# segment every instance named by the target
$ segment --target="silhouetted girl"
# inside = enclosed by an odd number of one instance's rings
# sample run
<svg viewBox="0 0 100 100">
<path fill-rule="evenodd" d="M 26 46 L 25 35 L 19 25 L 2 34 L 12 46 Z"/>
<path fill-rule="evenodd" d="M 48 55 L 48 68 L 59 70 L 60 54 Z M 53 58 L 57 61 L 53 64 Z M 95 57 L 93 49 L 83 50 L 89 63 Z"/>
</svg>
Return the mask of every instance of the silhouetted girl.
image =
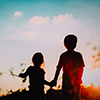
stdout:
<svg viewBox="0 0 100 100">
<path fill-rule="evenodd" d="M 34 54 L 32 58 L 32 62 L 34 63 L 34 66 L 29 66 L 26 71 L 26 72 L 22 74 L 22 73 L 18 76 L 24 78 L 28 76 L 29 76 L 29 84 L 30 82 L 29 91 L 29 96 L 30 100 L 39 100 L 41 97 L 41 100 L 44 100 L 44 84 L 49 85 L 49 81 L 48 83 L 44 78 L 45 71 L 41 68 L 41 66 L 44 62 L 44 58 L 41 52 L 38 52 Z"/>
</svg>

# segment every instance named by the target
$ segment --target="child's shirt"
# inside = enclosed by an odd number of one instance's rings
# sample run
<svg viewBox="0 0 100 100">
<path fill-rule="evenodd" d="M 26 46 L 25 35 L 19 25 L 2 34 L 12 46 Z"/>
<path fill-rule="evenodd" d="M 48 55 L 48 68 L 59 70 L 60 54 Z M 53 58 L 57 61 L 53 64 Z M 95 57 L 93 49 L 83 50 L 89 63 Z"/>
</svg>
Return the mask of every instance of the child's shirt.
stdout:
<svg viewBox="0 0 100 100">
<path fill-rule="evenodd" d="M 59 69 L 63 68 L 63 74 L 67 73 L 71 74 L 69 73 L 73 72 L 73 74 L 76 78 L 76 80 L 81 80 L 82 76 L 82 72 L 83 73 L 80 69 L 84 67 L 85 66 L 84 63 L 82 56 L 79 52 L 72 51 L 68 51 L 63 53 L 62 53 L 59 60 L 57 67 Z"/>
<path fill-rule="evenodd" d="M 60 57 L 57 68 L 58 68 L 58 69 L 62 67 L 63 68 L 63 72 L 64 74 L 67 73 L 71 72 L 71 71 L 73 67 L 73 63 L 72 59 L 71 59 L 67 56 L 64 54 L 63 53 Z"/>
<path fill-rule="evenodd" d="M 45 89 L 44 88 L 44 74 L 45 74 L 44 70 L 36 66 L 30 66 L 23 75 L 22 77 L 26 77 L 29 76 L 29 81 L 30 85 L 29 88 L 35 91 L 36 90 L 37 91 Z"/>
</svg>

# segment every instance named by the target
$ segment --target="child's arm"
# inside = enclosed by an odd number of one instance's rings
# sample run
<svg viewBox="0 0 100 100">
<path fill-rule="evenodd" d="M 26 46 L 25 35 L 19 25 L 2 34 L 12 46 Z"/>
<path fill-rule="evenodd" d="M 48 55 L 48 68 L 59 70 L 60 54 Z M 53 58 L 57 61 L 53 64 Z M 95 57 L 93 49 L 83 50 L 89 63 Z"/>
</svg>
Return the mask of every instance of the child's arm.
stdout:
<svg viewBox="0 0 100 100">
<path fill-rule="evenodd" d="M 56 86 L 58 77 L 61 69 L 62 68 L 63 60 L 61 55 L 58 63 L 58 64 L 56 68 L 56 72 L 54 78 L 50 83 L 50 85 L 51 87 Z"/>
<path fill-rule="evenodd" d="M 24 78 L 27 77 L 29 74 L 29 69 L 31 68 L 28 68 L 25 73 L 21 73 L 17 76 L 20 77 Z"/>
<path fill-rule="evenodd" d="M 50 82 L 50 86 L 52 87 L 57 85 L 57 81 L 60 71 L 61 68 L 58 69 L 57 67 L 54 79 Z"/>
<path fill-rule="evenodd" d="M 57 81 L 61 68 L 62 67 L 58 68 L 57 67 L 55 75 L 54 80 Z"/>
<path fill-rule="evenodd" d="M 19 77 L 22 77 L 23 78 L 27 77 L 26 73 L 21 73 L 17 76 Z"/>
</svg>

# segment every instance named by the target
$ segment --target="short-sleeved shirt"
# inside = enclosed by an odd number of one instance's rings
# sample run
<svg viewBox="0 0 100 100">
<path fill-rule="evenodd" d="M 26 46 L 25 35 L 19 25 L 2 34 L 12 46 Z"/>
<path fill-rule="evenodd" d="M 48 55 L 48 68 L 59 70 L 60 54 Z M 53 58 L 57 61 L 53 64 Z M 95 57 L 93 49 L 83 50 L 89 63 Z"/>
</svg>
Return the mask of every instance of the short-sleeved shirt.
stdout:
<svg viewBox="0 0 100 100">
<path fill-rule="evenodd" d="M 61 55 L 60 58 L 59 62 L 57 67 L 58 69 L 62 67 L 63 69 L 63 73 L 66 74 L 64 73 L 68 73 L 72 70 L 73 66 L 73 63 L 72 58 L 71 60 L 68 56 L 64 55 Z"/>
<path fill-rule="evenodd" d="M 30 66 L 26 71 L 25 73 L 27 77 L 28 74 L 29 76 L 29 80 L 30 86 L 29 87 L 34 90 L 38 90 L 37 91 L 42 89 L 43 91 L 44 87 L 44 74 L 45 74 L 44 70 L 38 67 L 34 66 Z"/>
<path fill-rule="evenodd" d="M 71 73 L 69 72 L 73 71 L 75 76 L 77 77 L 81 75 L 78 75 L 83 73 L 78 69 L 85 67 L 83 66 L 85 66 L 84 63 L 81 53 L 73 51 L 69 51 L 62 53 L 60 56 L 60 57 L 57 67 L 59 69 L 63 68 L 63 74 L 67 73 Z M 81 80 L 81 77 L 80 77 L 76 80 Z"/>
</svg>

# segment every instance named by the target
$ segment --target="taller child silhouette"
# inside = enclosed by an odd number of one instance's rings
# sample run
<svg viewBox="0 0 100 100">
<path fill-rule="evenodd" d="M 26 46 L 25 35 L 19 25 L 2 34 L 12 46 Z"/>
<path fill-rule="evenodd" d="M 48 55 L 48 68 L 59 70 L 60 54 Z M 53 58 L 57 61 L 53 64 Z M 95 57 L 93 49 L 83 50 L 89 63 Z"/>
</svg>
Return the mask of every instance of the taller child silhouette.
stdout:
<svg viewBox="0 0 100 100">
<path fill-rule="evenodd" d="M 75 48 L 77 43 L 77 37 L 74 35 L 67 35 L 64 39 L 64 45 L 67 50 L 67 51 L 61 54 L 59 60 L 56 71 L 54 79 L 52 80 L 50 84 L 52 85 L 50 86 L 56 86 L 57 82 L 57 79 L 60 72 L 61 68 L 63 69 L 62 88 L 62 100 L 79 100 L 80 96 L 80 86 L 82 82 L 82 80 L 83 68 L 85 66 L 84 63 L 81 53 L 79 52 L 74 51 Z"/>
<path fill-rule="evenodd" d="M 44 63 L 44 58 L 41 52 L 38 52 L 34 54 L 32 58 L 32 63 L 33 61 L 34 66 L 29 66 L 25 73 L 22 73 L 18 76 L 24 78 L 28 76 L 29 76 L 29 84 L 30 82 L 29 91 L 29 100 L 40 100 L 41 97 L 41 100 L 44 100 L 44 84 L 49 85 L 49 81 L 48 83 L 44 78 L 44 75 L 45 73 L 43 69 L 41 67 L 42 63 Z"/>
</svg>

